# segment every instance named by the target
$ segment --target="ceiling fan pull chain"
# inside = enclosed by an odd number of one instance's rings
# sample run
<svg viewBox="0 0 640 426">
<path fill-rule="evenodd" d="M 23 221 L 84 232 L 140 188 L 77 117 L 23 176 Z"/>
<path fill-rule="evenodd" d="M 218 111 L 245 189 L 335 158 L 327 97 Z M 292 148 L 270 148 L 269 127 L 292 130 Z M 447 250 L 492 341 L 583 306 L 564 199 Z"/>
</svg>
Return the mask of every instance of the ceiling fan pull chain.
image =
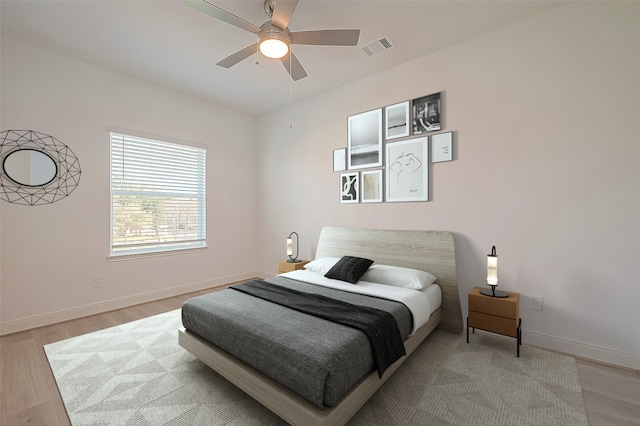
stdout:
<svg viewBox="0 0 640 426">
<path fill-rule="evenodd" d="M 293 79 L 291 75 L 289 79 L 289 95 L 290 107 L 289 128 L 291 129 L 293 128 L 292 119 L 293 110 L 291 107 L 293 95 L 292 93 L 292 89 Z M 289 68 L 290 74 L 292 71 L 292 58 L 293 54 L 291 50 L 290 49 L 289 56 Z"/>
</svg>

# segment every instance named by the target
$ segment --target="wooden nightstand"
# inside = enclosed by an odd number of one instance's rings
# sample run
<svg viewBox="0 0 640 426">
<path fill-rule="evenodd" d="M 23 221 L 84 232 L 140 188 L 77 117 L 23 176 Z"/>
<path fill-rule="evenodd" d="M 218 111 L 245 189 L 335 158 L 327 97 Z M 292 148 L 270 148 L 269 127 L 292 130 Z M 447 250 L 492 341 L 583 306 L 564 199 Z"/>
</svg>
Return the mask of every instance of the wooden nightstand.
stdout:
<svg viewBox="0 0 640 426">
<path fill-rule="evenodd" d="M 476 287 L 468 294 L 468 307 L 469 313 L 467 319 L 467 343 L 469 343 L 469 328 L 471 327 L 475 333 L 475 328 L 500 334 L 516 338 L 517 350 L 518 358 L 520 354 L 521 336 L 521 320 L 519 316 L 519 293 L 511 292 L 506 292 L 509 296 L 505 298 L 492 297 L 484 295 L 480 293 L 481 287 Z"/>
<path fill-rule="evenodd" d="M 295 270 L 299 270 L 303 269 L 305 264 L 309 263 L 309 261 L 307 260 L 301 260 L 298 262 L 289 262 L 285 260 L 283 260 L 278 262 L 278 274 L 280 274 L 293 271 Z"/>
</svg>

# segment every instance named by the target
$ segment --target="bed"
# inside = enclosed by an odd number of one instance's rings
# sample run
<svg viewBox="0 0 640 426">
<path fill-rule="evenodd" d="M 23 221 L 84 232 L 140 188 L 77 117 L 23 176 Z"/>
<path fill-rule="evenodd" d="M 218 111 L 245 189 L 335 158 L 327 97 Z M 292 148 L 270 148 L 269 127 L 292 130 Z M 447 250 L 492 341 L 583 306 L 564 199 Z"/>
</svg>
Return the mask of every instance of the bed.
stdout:
<svg viewBox="0 0 640 426">
<path fill-rule="evenodd" d="M 297 315 L 306 315 L 244 293 L 238 289 L 230 289 L 188 300 L 183 307 L 183 321 L 186 326 L 179 330 L 179 344 L 203 362 L 286 421 L 295 425 L 344 425 L 400 366 L 436 327 L 457 334 L 463 333 L 463 325 L 456 276 L 454 240 L 449 232 L 435 231 L 378 230 L 329 226 L 322 229 L 316 251 L 316 259 L 340 258 L 350 256 L 375 260 L 374 265 L 390 265 L 433 273 L 440 300 L 437 306 L 432 306 L 425 319 L 418 321 L 411 302 L 392 301 L 343 292 L 343 288 L 316 290 L 321 296 L 332 297 L 333 290 L 341 292 L 341 298 L 350 302 L 361 297 L 374 304 L 374 308 L 388 310 L 398 323 L 406 355 L 382 369 L 368 364 L 374 358 L 368 346 L 361 343 L 368 338 L 357 330 L 317 318 L 311 321 L 301 336 L 292 339 L 291 324 L 301 319 Z M 340 339 L 346 339 L 344 343 L 364 350 L 364 354 L 345 357 L 327 346 L 326 350 L 338 366 L 328 366 L 327 381 L 321 395 L 317 395 L 316 383 L 304 383 L 297 388 L 286 380 L 294 372 L 286 369 L 316 371 L 318 367 L 306 358 L 307 354 L 324 353 L 325 347 L 316 343 L 325 339 L 324 329 L 339 331 Z M 307 339 L 315 343 L 316 347 L 311 350 L 294 348 L 289 355 L 274 343 L 275 349 L 250 348 L 241 339 L 246 333 L 252 343 L 267 334 L 304 345 Z M 315 284 L 301 283 L 305 278 L 304 271 L 295 271 L 266 280 L 272 287 L 280 289 L 294 284 L 305 290 L 318 288 Z M 222 316 L 226 324 L 218 328 L 197 318 L 203 315 Z M 299 363 L 279 360 L 275 354 L 300 356 Z M 250 325 L 242 332 L 236 329 L 235 318 Z M 242 306 L 226 308 L 239 298 Z M 408 309 L 411 320 L 402 319 Z M 274 360 L 268 360 L 263 355 L 269 352 Z M 226 337 L 217 336 L 225 329 Z M 368 361 L 357 361 L 366 356 Z M 266 363 L 275 363 L 270 368 Z"/>
</svg>

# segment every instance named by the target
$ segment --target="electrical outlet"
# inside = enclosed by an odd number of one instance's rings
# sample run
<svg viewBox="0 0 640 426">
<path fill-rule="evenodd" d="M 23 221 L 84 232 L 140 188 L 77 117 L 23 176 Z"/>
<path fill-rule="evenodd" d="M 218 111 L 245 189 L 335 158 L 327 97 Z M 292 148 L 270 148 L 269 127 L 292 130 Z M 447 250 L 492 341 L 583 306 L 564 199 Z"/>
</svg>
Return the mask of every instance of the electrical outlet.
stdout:
<svg viewBox="0 0 640 426">
<path fill-rule="evenodd" d="M 532 310 L 543 311 L 543 297 L 541 296 L 531 296 L 530 299 L 530 309 Z"/>
<path fill-rule="evenodd" d="M 92 280 L 92 287 L 94 288 L 98 288 L 102 287 L 102 278 L 100 277 L 93 277 Z"/>
</svg>

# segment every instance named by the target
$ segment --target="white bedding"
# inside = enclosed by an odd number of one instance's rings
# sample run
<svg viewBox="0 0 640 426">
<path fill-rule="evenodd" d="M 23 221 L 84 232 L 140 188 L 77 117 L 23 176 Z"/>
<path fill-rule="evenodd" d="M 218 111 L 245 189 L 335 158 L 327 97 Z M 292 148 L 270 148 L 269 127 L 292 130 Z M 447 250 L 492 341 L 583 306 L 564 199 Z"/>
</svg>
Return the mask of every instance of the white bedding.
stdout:
<svg viewBox="0 0 640 426">
<path fill-rule="evenodd" d="M 379 297 L 403 303 L 411 311 L 413 318 L 412 334 L 427 321 L 432 313 L 440 307 L 442 300 L 442 293 L 440 288 L 437 284 L 433 284 L 420 291 L 416 290 L 363 281 L 358 281 L 355 285 L 337 280 L 326 278 L 322 274 L 306 270 L 296 270 L 279 275 L 284 277 L 349 292 Z"/>
</svg>

